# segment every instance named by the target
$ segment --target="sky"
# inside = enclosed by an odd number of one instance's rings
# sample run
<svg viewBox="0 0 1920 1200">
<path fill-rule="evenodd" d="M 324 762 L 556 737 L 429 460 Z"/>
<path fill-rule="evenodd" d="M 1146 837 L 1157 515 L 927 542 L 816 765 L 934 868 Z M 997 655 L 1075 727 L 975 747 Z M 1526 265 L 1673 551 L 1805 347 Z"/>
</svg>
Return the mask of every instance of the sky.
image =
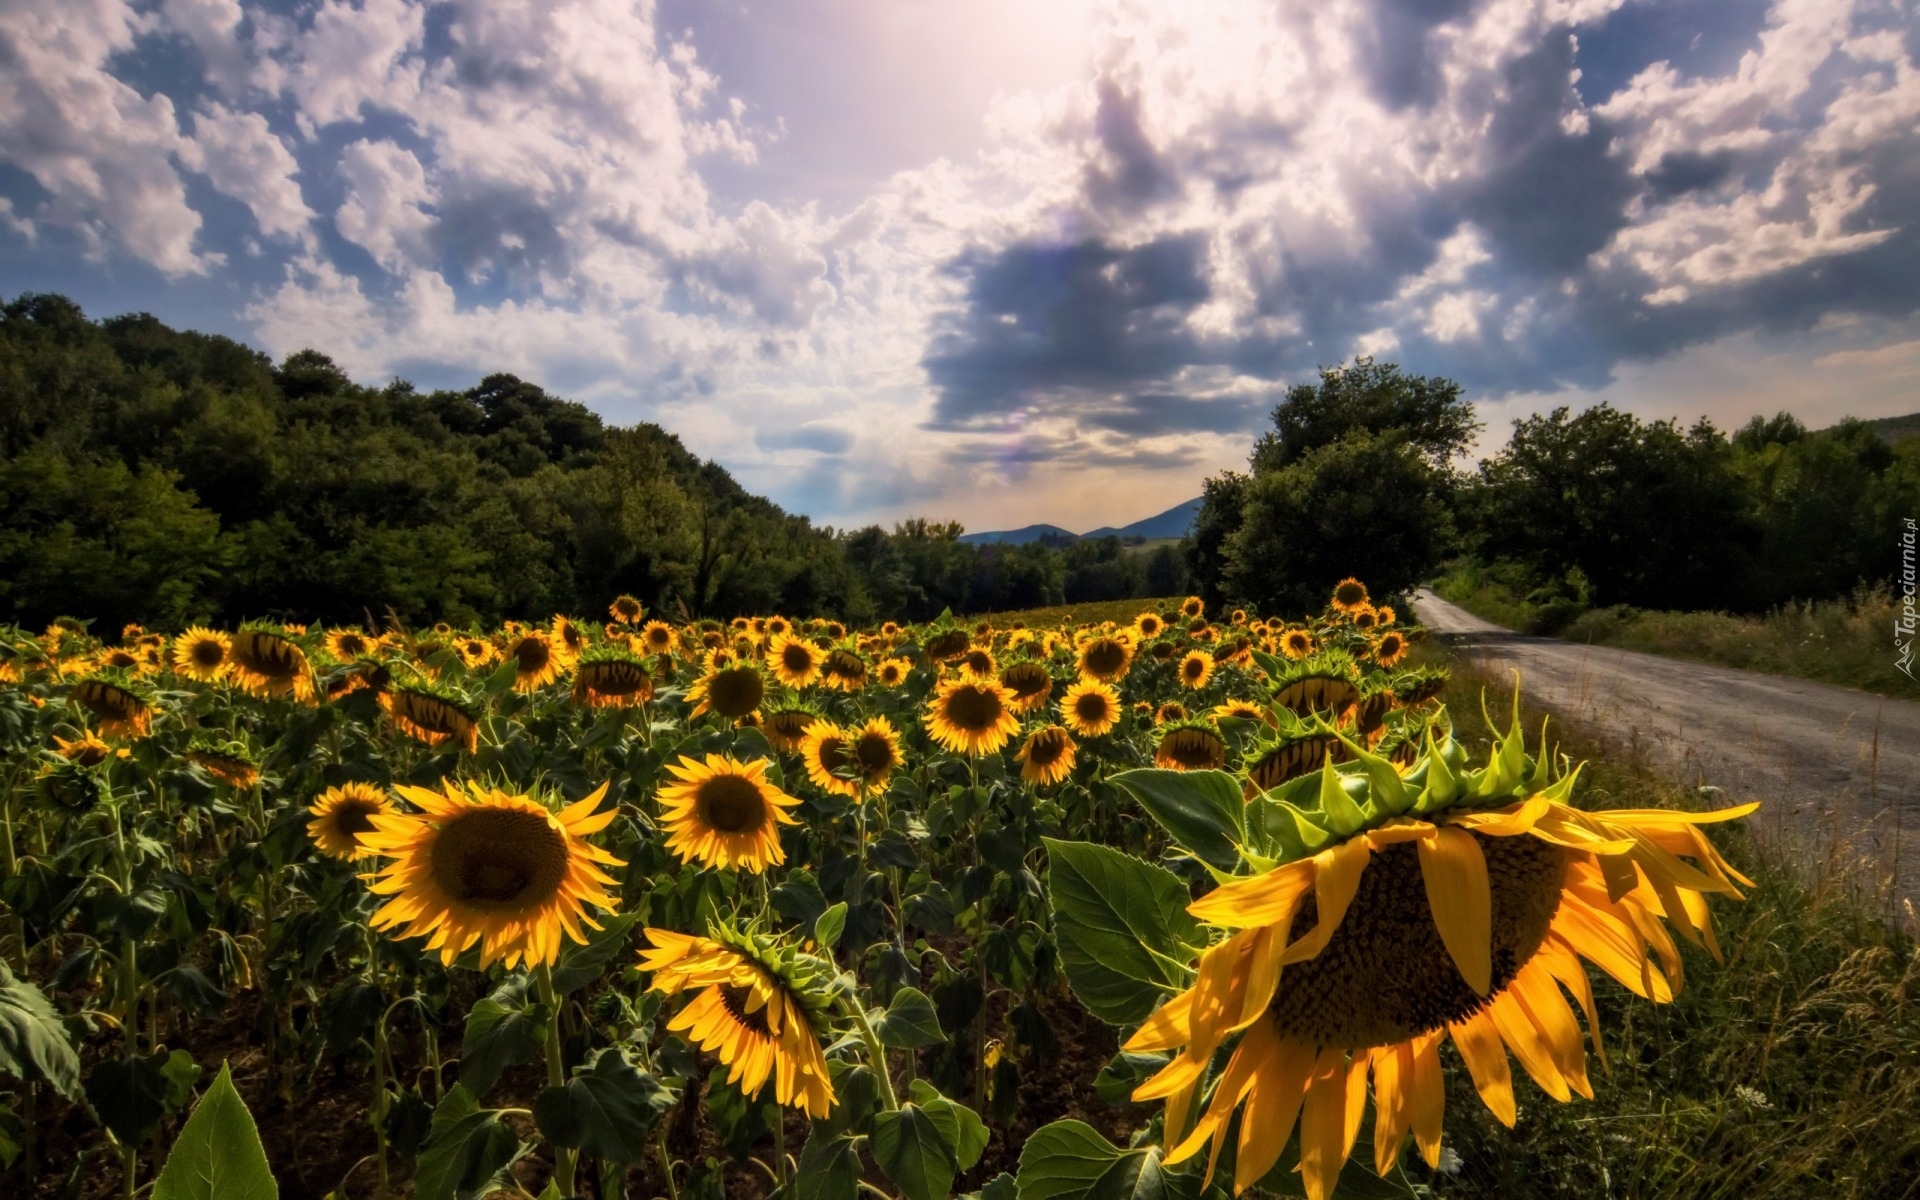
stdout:
<svg viewBox="0 0 1920 1200">
<path fill-rule="evenodd" d="M 654 420 L 788 508 L 841 527 L 924 514 L 984 530 L 1044 521 L 1075 529 L 1131 522 L 1197 495 L 1204 476 L 1240 465 L 1285 388 L 1361 353 L 1461 382 L 1497 448 L 1516 416 L 1605 400 L 1645 416 L 1738 425 L 1757 412 L 1791 411 L 1811 423 L 1920 411 L 1920 27 L 1915 0 L 306 0 L 0 0 L 0 293 L 62 291 L 98 317 L 131 310 L 242 339 L 276 356 L 317 347 L 361 382 L 461 388 L 508 370 L 623 423 Z"/>
</svg>

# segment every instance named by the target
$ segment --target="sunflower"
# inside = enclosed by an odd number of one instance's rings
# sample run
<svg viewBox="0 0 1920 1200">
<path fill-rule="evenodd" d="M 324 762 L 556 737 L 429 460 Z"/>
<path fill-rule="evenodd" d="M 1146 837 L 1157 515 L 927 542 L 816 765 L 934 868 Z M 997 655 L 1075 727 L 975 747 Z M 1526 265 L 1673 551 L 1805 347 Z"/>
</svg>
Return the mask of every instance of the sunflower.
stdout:
<svg viewBox="0 0 1920 1200">
<path fill-rule="evenodd" d="M 889 657 L 876 664 L 872 672 L 874 680 L 878 685 L 888 688 L 897 687 L 904 683 L 912 669 L 912 663 L 905 658 Z"/>
<path fill-rule="evenodd" d="M 1177 669 L 1178 678 L 1183 686 L 1193 690 L 1201 689 L 1211 680 L 1215 667 L 1214 658 L 1204 650 L 1195 649 L 1188 652 L 1182 659 Z"/>
<path fill-rule="evenodd" d="M 635 652 L 643 654 L 667 654 L 673 651 L 676 641 L 676 634 L 670 625 L 658 620 L 654 620 L 646 623 L 635 639 Z"/>
<path fill-rule="evenodd" d="M 1165 622 L 1156 614 L 1147 612 L 1139 614 L 1134 623 L 1134 629 L 1140 640 L 1147 641 L 1157 637 L 1165 628 Z"/>
<path fill-rule="evenodd" d="M 645 663 L 621 645 L 603 645 L 589 650 L 577 663 L 572 691 L 573 702 L 586 707 L 625 707 L 644 703 L 653 697 L 654 680 Z"/>
<path fill-rule="evenodd" d="M 1229 718 L 1255 722 L 1272 723 L 1272 717 L 1269 711 L 1255 702 L 1242 699 L 1231 699 L 1214 707 L 1212 713 L 1215 718 Z"/>
<path fill-rule="evenodd" d="M 719 658 L 725 652 L 717 650 L 708 655 L 708 671 L 690 686 L 685 699 L 694 706 L 690 715 L 696 718 L 710 711 L 731 719 L 738 720 L 757 710 L 766 694 L 766 681 L 758 662 L 727 662 Z"/>
<path fill-rule="evenodd" d="M 613 619 L 623 625 L 632 626 L 638 623 L 645 614 L 645 608 L 638 599 L 629 594 L 621 594 L 614 599 L 609 606 L 609 613 Z"/>
<path fill-rule="evenodd" d="M 1119 695 L 1110 685 L 1084 678 L 1067 688 L 1060 703 L 1064 723 L 1070 731 L 1082 737 L 1094 737 L 1106 734 L 1119 722 L 1122 709 Z"/>
<path fill-rule="evenodd" d="M 926 727 L 934 740 L 953 753 L 974 756 L 997 753 L 1020 727 L 1013 710 L 1013 693 L 993 678 L 980 679 L 964 676 L 940 682 L 925 718 Z"/>
<path fill-rule="evenodd" d="M 1189 714 L 1184 705 L 1177 701 L 1167 701 L 1152 710 L 1152 718 L 1156 724 L 1164 724 L 1187 719 Z"/>
<path fill-rule="evenodd" d="M 1297 661 L 1308 657 L 1318 651 L 1318 644 L 1311 631 L 1296 628 L 1285 631 L 1281 636 L 1279 646 L 1282 653 L 1289 659 Z"/>
<path fill-rule="evenodd" d="M 885 789 L 892 772 L 901 766 L 903 758 L 898 732 L 886 716 L 874 716 L 858 729 L 850 732 L 849 764 L 864 792 L 869 794 Z"/>
<path fill-rule="evenodd" d="M 1362 604 L 1349 611 L 1347 615 L 1349 621 L 1355 629 L 1365 632 L 1372 630 L 1378 623 L 1378 612 L 1369 604 Z"/>
<path fill-rule="evenodd" d="M 91 731 L 82 730 L 80 738 L 69 740 L 54 735 L 53 739 L 57 752 L 68 761 L 82 767 L 96 766 L 113 756 L 128 757 L 130 752 L 122 748 L 118 751 Z"/>
<path fill-rule="evenodd" d="M 325 636 L 324 645 L 328 653 L 341 662 L 351 662 L 374 653 L 377 648 L 377 640 L 369 637 L 356 628 L 340 628 L 329 631 Z"/>
<path fill-rule="evenodd" d="M 994 678 L 999 672 L 994 656 L 988 648 L 975 646 L 959 657 L 957 664 L 960 671 L 979 679 Z"/>
<path fill-rule="evenodd" d="M 850 741 L 847 731 L 830 722 L 822 720 L 809 726 L 800 748 L 808 778 L 828 793 L 853 797 L 858 795 L 859 789 L 855 782 L 845 776 L 850 762 Z"/>
<path fill-rule="evenodd" d="M 1166 1100 L 1171 1164 L 1211 1147 L 1209 1176 L 1240 1109 L 1234 1191 L 1253 1185 L 1270 1170 L 1298 1124 L 1301 1179 L 1310 1198 L 1326 1200 L 1350 1150 L 1373 1078 L 1376 1168 L 1385 1174 L 1397 1160 L 1410 1131 L 1428 1164 L 1439 1163 L 1445 1091 L 1438 1049 L 1451 1036 L 1484 1103 L 1509 1127 L 1517 1115 L 1508 1048 L 1548 1096 L 1591 1095 L 1581 1029 L 1568 995 L 1579 1004 L 1600 1054 L 1595 1004 L 1583 957 L 1644 999 L 1668 1002 L 1681 983 L 1681 958 L 1661 918 L 1717 957 L 1705 896 L 1739 896 L 1739 877 L 1702 835 L 1699 825 L 1743 816 L 1755 806 L 1698 814 L 1666 810 L 1583 812 L 1566 804 L 1578 772 L 1558 776 L 1526 755 L 1516 722 L 1481 771 L 1454 770 L 1430 739 L 1425 760 L 1405 777 L 1352 743 L 1347 750 L 1362 761 L 1341 772 L 1331 765 L 1288 788 L 1300 799 L 1317 786 L 1318 809 L 1292 808 L 1292 841 L 1271 871 L 1230 881 L 1189 906 L 1190 913 L 1225 934 L 1200 957 L 1195 985 L 1160 1007 L 1124 1046 L 1129 1052 L 1180 1051 L 1133 1098 Z M 1187 1125 L 1216 1049 L 1239 1037 L 1192 1130 Z"/>
<path fill-rule="evenodd" d="M 1336 612 L 1346 613 L 1368 603 L 1369 595 L 1367 588 L 1357 578 L 1347 577 L 1336 584 L 1331 597 L 1331 606 Z"/>
<path fill-rule="evenodd" d="M 730 756 L 707 754 L 704 764 L 686 755 L 667 768 L 678 781 L 660 788 L 661 827 L 668 835 L 667 848 L 683 860 L 710 867 L 735 868 L 758 874 L 786 860 L 778 835 L 778 825 L 799 823 L 785 811 L 800 802 L 766 779 L 767 758 L 743 762 Z"/>
<path fill-rule="evenodd" d="M 671 996 L 691 988 L 700 990 L 667 1024 L 669 1031 L 684 1033 L 700 1048 L 714 1052 L 729 1069 L 728 1082 L 749 1097 L 757 1097 L 771 1078 L 776 1102 L 825 1120 L 836 1102 L 820 1042 L 828 998 L 822 981 L 833 974 L 831 965 L 811 956 L 779 951 L 764 937 L 733 935 L 727 942 L 648 927 L 644 932 L 652 948 L 640 951 L 642 969 L 653 974 L 650 989 Z"/>
<path fill-rule="evenodd" d="M 1353 761 L 1344 742 L 1332 733 L 1310 732 L 1284 736 L 1278 741 L 1247 753 L 1248 792 L 1265 792 L 1319 770 L 1328 762 L 1339 764 Z"/>
<path fill-rule="evenodd" d="M 1076 757 L 1076 746 L 1067 729 L 1058 725 L 1049 725 L 1034 731 L 1026 740 L 1016 757 L 1021 766 L 1021 778 L 1040 787 L 1050 785 L 1067 778 L 1072 773 Z"/>
<path fill-rule="evenodd" d="M 767 661 L 780 683 L 797 689 L 809 686 L 819 679 L 824 656 L 820 649 L 809 642 L 784 632 L 772 637 L 767 650 Z"/>
<path fill-rule="evenodd" d="M 373 852 L 359 843 L 359 836 L 374 829 L 372 816 L 397 814 L 398 810 L 383 790 L 364 782 L 350 782 L 323 790 L 309 808 L 308 833 L 320 852 L 337 859 L 350 860 L 372 856 Z"/>
<path fill-rule="evenodd" d="M 881 637 L 890 641 L 897 639 L 901 636 L 902 630 L 901 626 L 896 622 L 890 620 L 885 622 L 880 626 L 879 633 Z"/>
<path fill-rule="evenodd" d="M 1273 704 L 1304 718 L 1317 713 L 1331 714 L 1335 720 L 1343 719 L 1360 697 L 1356 665 L 1350 657 L 1339 651 L 1324 652 L 1296 662 L 1274 681 Z"/>
<path fill-rule="evenodd" d="M 1376 607 L 1377 627 L 1383 628 L 1397 623 L 1397 614 L 1391 606 L 1385 605 L 1380 605 Z"/>
<path fill-rule="evenodd" d="M 378 702 L 402 732 L 430 746 L 437 746 L 449 741 L 457 742 L 470 753 L 477 749 L 478 719 L 463 701 L 451 694 L 415 684 L 392 687 L 379 693 Z"/>
<path fill-rule="evenodd" d="M 143 664 L 141 656 L 132 649 L 120 648 L 107 648 L 100 651 L 94 658 L 95 669 L 123 671 L 138 673 Z"/>
<path fill-rule="evenodd" d="M 1052 693 L 1054 682 L 1051 675 L 1043 664 L 1028 660 L 1010 664 L 1000 672 L 999 682 L 1013 694 L 1012 708 L 1022 714 L 1032 712 L 1044 706 Z"/>
<path fill-rule="evenodd" d="M 516 667 L 514 690 L 520 692 L 532 692 L 556 680 L 562 672 L 562 660 L 553 642 L 545 631 L 536 629 L 520 634 L 507 641 L 502 657 L 514 660 Z"/>
<path fill-rule="evenodd" d="M 181 754 L 183 758 L 199 766 L 210 775 L 233 788 L 245 790 L 259 783 L 260 771 L 259 764 L 243 743 L 221 742 L 196 737 Z"/>
<path fill-rule="evenodd" d="M 226 634 L 199 626 L 192 626 L 176 638 L 172 650 L 172 662 L 177 673 L 200 682 L 214 682 L 226 674 L 229 668 L 230 641 Z"/>
<path fill-rule="evenodd" d="M 776 637 L 788 635 L 792 632 L 792 625 L 785 617 L 774 615 L 757 622 L 757 631 L 769 640 Z"/>
<path fill-rule="evenodd" d="M 1212 770 L 1221 768 L 1225 763 L 1227 746 L 1217 727 L 1208 721 L 1188 720 L 1173 722 L 1165 727 L 1158 740 L 1155 750 L 1155 764 L 1160 767 L 1177 770 Z"/>
<path fill-rule="evenodd" d="M 588 650 L 588 634 L 584 628 L 563 615 L 556 615 L 551 622 L 551 637 L 556 650 L 567 660 L 577 659 Z"/>
<path fill-rule="evenodd" d="M 1113 682 L 1126 674 L 1131 662 L 1132 650 L 1126 643 L 1115 637 L 1103 635 L 1087 639 L 1079 648 L 1078 667 L 1081 676 L 1103 682 Z"/>
<path fill-rule="evenodd" d="M 866 686 L 870 673 L 867 663 L 857 654 L 847 649 L 837 647 L 827 652 L 823 664 L 824 683 L 847 693 L 855 692 Z"/>
<path fill-rule="evenodd" d="M 790 702 L 767 713 L 761 727 L 763 732 L 775 749 L 784 752 L 795 752 L 800 749 L 809 727 L 821 718 L 821 714 L 809 705 Z"/>
<path fill-rule="evenodd" d="M 447 966 L 478 942 L 482 971 L 498 960 L 511 969 L 523 960 L 530 966 L 554 963 L 564 934 L 581 945 L 588 939 L 582 927 L 601 928 L 586 909 L 614 910 L 618 899 L 604 889 L 617 882 L 599 867 L 625 865 L 586 840 L 612 822 L 618 809 L 595 812 L 607 793 L 605 784 L 580 801 L 554 812 L 533 796 L 513 794 L 472 781 L 460 786 L 448 780 L 440 792 L 404 785 L 394 790 L 422 811 L 418 814 L 370 814 L 372 830 L 355 835 L 362 850 L 392 859 L 375 877 L 369 890 L 392 898 L 372 915 L 375 928 L 399 930 L 397 937 L 429 936 L 425 949 L 438 952 Z"/>
<path fill-rule="evenodd" d="M 1205 611 L 1205 601 L 1199 596 L 1190 596 L 1182 602 L 1179 610 L 1181 615 L 1190 619 L 1196 619 L 1202 617 Z"/>
<path fill-rule="evenodd" d="M 74 685 L 71 696 L 97 719 L 99 732 L 110 737 L 120 736 L 145 737 L 150 733 L 152 710 L 145 697 L 125 685 L 131 681 L 121 675 L 89 677 Z"/>
<path fill-rule="evenodd" d="M 1371 655 L 1375 663 L 1384 668 L 1391 668 L 1403 659 L 1408 649 L 1407 639 L 1398 631 L 1386 631 L 1375 638 L 1371 646 Z"/>
<path fill-rule="evenodd" d="M 292 699 L 303 702 L 312 702 L 315 693 L 312 671 L 305 653 L 297 643 L 283 633 L 256 627 L 240 629 L 231 639 L 232 658 L 230 672 L 235 683 L 250 694 L 269 699 Z"/>
<path fill-rule="evenodd" d="M 931 662 L 941 662 L 959 656 L 972 647 L 972 637 L 963 629 L 935 627 L 922 641 L 922 649 Z"/>
</svg>

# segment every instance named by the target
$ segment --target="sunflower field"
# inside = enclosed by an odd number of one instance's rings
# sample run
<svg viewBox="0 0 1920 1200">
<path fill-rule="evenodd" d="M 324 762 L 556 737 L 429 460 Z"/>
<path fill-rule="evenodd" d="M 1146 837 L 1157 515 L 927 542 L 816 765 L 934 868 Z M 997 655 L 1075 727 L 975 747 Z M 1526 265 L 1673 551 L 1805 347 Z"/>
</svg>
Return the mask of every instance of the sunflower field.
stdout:
<svg viewBox="0 0 1920 1200">
<path fill-rule="evenodd" d="M 1422 635 L 1348 579 L 1317 617 L 1288 621 L 1151 601 L 1128 623 L 937 622 L 856 630 L 822 620 L 664 621 L 623 596 L 599 619 L 408 631 L 266 625 L 100 636 L 78 621 L 0 633 L 0 762 L 6 774 L 0 932 L 0 1154 L 8 1195 L 204 1200 L 292 1197 L 792 1197 L 796 1200 L 1055 1200 L 1424 1194 L 1443 1161 L 1449 1078 L 1467 1080 L 1492 1120 L 1515 1124 L 1518 1071 L 1554 1101 L 1592 1095 L 1589 1059 L 1606 1062 L 1594 981 L 1662 1004 L 1682 986 L 1678 937 L 1717 954 L 1707 901 L 1745 886 L 1702 829 L 1749 811 L 1587 810 L 1572 803 L 1579 770 L 1513 719 L 1487 753 L 1469 755 L 1440 701 L 1446 673 L 1408 656 Z"/>
</svg>

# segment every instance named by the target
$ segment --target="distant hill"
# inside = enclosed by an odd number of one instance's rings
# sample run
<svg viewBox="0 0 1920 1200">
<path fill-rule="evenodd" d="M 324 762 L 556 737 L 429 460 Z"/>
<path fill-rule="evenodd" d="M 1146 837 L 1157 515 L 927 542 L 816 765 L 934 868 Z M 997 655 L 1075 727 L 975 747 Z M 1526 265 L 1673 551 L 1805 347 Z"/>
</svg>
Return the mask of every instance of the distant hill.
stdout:
<svg viewBox="0 0 1920 1200">
<path fill-rule="evenodd" d="M 1022 545 L 1044 540 L 1070 542 L 1077 540 L 1077 535 L 1063 528 L 1049 524 L 1034 524 L 1014 530 L 963 534 L 959 541 L 968 544 L 1003 544 Z"/>
<path fill-rule="evenodd" d="M 1051 524 L 1034 524 L 1016 530 L 992 531 L 964 534 L 960 540 L 969 544 L 1002 544 L 1023 545 L 1038 541 L 1070 542 L 1084 538 L 1115 536 L 1124 539 L 1177 539 L 1187 535 L 1203 503 L 1202 498 L 1195 498 L 1156 515 L 1121 527 L 1106 526 L 1080 535 Z"/>
<path fill-rule="evenodd" d="M 1151 539 L 1184 537 L 1191 529 L 1203 504 L 1203 498 L 1195 498 L 1154 516 L 1120 527 L 1103 527 L 1081 535 L 1090 538 L 1116 536 L 1124 538 L 1137 537 Z"/>
<path fill-rule="evenodd" d="M 1920 412 L 1907 415 L 1869 420 L 1865 422 L 1889 442 L 1896 443 L 1920 436 Z"/>
</svg>

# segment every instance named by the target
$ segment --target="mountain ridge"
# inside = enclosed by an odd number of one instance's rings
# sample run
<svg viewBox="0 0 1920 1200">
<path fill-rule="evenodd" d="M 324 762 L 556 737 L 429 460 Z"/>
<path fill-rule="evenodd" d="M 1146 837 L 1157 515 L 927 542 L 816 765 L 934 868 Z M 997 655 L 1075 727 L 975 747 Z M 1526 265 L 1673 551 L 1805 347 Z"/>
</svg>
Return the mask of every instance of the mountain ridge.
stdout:
<svg viewBox="0 0 1920 1200">
<path fill-rule="evenodd" d="M 1042 540 L 1071 541 L 1109 536 L 1151 539 L 1183 537 L 1189 532 L 1203 502 L 1203 497 L 1196 497 L 1162 512 L 1124 526 L 1103 526 L 1083 534 L 1076 534 L 1057 525 L 1038 523 L 1011 530 L 996 530 L 966 533 L 960 538 L 962 542 L 975 545 L 994 544 L 1023 545 Z"/>
</svg>

